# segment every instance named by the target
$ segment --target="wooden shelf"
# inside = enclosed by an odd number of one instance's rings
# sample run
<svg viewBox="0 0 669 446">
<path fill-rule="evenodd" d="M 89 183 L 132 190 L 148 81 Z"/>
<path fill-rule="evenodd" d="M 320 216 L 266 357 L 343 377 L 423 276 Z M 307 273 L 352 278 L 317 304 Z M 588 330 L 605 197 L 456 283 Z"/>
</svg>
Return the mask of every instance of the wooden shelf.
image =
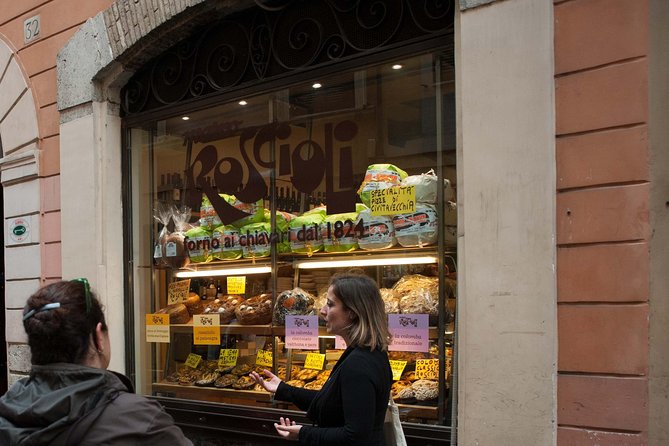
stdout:
<svg viewBox="0 0 669 446">
<path fill-rule="evenodd" d="M 268 336 L 273 334 L 271 325 L 249 325 L 229 324 L 227 325 L 220 325 L 220 331 L 224 334 L 253 334 L 263 336 Z M 193 328 L 193 324 L 170 324 L 170 331 L 174 333 L 192 333 Z"/>
<path fill-rule="evenodd" d="M 240 401 L 244 404 L 248 404 L 249 401 L 254 401 L 260 403 L 272 403 L 272 397 L 269 392 L 248 390 L 240 390 L 225 388 L 190 386 L 168 383 L 153 383 L 152 390 L 154 394 L 165 394 L 179 398 L 224 402 Z"/>
</svg>

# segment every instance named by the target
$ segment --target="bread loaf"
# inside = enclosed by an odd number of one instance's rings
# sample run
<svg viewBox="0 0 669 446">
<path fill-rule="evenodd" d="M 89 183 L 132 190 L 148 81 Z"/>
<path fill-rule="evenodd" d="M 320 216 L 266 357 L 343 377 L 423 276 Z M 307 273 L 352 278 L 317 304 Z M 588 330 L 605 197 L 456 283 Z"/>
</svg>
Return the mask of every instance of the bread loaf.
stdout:
<svg viewBox="0 0 669 446">
<path fill-rule="evenodd" d="M 190 319 L 190 315 L 187 308 L 184 304 L 178 303 L 180 304 L 173 304 L 166 307 L 157 311 L 157 314 L 168 314 L 169 316 L 170 324 L 186 324 Z"/>
<path fill-rule="evenodd" d="M 240 303 L 235 309 L 235 314 L 238 322 L 243 325 L 259 325 L 272 323 L 272 295 L 265 293 L 250 298 Z"/>
</svg>

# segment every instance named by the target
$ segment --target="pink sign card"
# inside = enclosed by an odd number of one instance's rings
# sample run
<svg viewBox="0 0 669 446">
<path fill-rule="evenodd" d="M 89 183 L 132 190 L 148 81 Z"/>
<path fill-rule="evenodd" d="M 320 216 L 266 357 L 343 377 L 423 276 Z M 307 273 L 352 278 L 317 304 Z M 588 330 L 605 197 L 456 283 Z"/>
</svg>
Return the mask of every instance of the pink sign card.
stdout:
<svg viewBox="0 0 669 446">
<path fill-rule="evenodd" d="M 285 325 L 286 335 L 285 343 L 286 348 L 293 349 L 318 350 L 318 316 L 302 316 L 286 315 Z"/>
<path fill-rule="evenodd" d="M 428 352 L 429 348 L 429 319 L 427 314 L 388 314 L 389 327 L 392 337 L 388 350 L 393 351 Z"/>
<path fill-rule="evenodd" d="M 335 349 L 345 350 L 347 347 L 345 340 L 341 336 L 337 335 L 335 335 Z"/>
</svg>

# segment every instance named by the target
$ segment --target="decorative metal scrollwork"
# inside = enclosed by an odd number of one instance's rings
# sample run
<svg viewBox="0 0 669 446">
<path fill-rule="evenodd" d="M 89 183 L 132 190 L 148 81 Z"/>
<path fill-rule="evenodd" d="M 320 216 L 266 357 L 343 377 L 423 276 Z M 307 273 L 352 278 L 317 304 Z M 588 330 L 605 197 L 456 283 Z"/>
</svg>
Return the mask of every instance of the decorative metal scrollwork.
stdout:
<svg viewBox="0 0 669 446">
<path fill-rule="evenodd" d="M 453 32 L 454 0 L 256 0 L 256 7 L 219 20 L 172 47 L 138 71 L 122 89 L 122 105 L 125 115 L 133 115 L 193 99 L 242 87 L 246 87 L 284 75 L 294 70 L 310 69 L 336 61 L 359 57 L 407 44 L 445 36 Z"/>
</svg>

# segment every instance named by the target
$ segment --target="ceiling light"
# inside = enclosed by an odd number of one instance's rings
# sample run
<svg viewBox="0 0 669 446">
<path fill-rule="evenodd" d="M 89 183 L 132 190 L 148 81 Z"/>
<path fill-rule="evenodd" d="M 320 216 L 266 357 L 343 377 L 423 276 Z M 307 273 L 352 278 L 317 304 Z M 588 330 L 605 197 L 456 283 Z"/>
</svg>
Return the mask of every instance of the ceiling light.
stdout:
<svg viewBox="0 0 669 446">
<path fill-rule="evenodd" d="M 183 278 L 201 277 L 218 276 L 224 276 L 245 275 L 269 273 L 271 272 L 271 267 L 267 266 L 258 266 L 256 267 L 244 267 L 240 268 L 218 269 L 191 271 L 181 271 L 176 273 L 176 277 Z"/>
<path fill-rule="evenodd" d="M 247 101 L 243 100 L 240 100 L 238 104 L 243 106 L 246 105 L 247 105 Z"/>
<path fill-rule="evenodd" d="M 397 70 L 401 69 L 402 68 L 404 67 L 400 64 L 394 64 L 393 66 L 392 64 L 392 69 Z"/>
<path fill-rule="evenodd" d="M 185 121 L 189 120 L 191 118 L 188 116 L 183 116 L 181 119 Z"/>
<path fill-rule="evenodd" d="M 402 257 L 358 259 L 346 260 L 333 260 L 313 261 L 311 260 L 295 262 L 295 267 L 299 269 L 339 268 L 348 267 L 376 266 L 385 265 L 400 265 L 423 264 L 430 264 L 437 263 L 437 257 L 433 256 L 422 256 L 418 257 Z"/>
<path fill-rule="evenodd" d="M 317 89 L 322 87 L 322 84 L 318 83 L 314 83 L 312 86 L 312 88 Z"/>
</svg>

